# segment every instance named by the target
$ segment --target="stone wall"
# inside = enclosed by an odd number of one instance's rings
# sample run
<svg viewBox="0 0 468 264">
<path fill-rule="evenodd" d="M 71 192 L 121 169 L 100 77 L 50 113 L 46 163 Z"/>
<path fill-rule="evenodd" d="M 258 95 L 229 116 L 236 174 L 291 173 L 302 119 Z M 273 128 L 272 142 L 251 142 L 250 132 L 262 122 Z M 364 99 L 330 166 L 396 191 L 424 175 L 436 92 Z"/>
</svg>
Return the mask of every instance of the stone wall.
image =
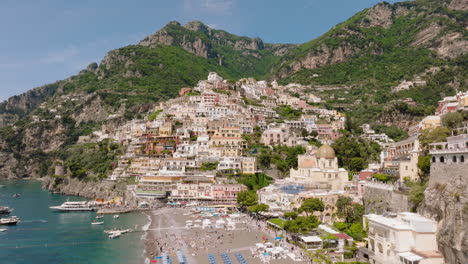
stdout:
<svg viewBox="0 0 468 264">
<path fill-rule="evenodd" d="M 363 197 L 363 203 L 365 207 L 365 213 L 367 214 L 371 213 L 382 214 L 385 212 L 406 212 L 410 211 L 411 205 L 407 196 L 394 190 L 392 185 L 381 186 L 377 184 L 373 185 L 365 185 L 365 191 Z"/>
</svg>

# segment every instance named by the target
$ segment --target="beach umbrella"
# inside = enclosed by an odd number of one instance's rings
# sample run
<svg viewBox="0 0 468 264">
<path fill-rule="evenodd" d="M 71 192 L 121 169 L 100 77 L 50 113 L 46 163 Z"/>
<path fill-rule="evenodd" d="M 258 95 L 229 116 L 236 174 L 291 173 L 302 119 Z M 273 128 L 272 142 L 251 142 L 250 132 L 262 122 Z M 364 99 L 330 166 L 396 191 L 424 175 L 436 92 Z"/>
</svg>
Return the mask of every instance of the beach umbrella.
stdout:
<svg viewBox="0 0 468 264">
<path fill-rule="evenodd" d="M 275 240 L 280 240 L 284 238 L 281 237 L 275 237 Z"/>
<path fill-rule="evenodd" d="M 157 263 L 157 260 L 151 260 L 151 263 Z"/>
</svg>

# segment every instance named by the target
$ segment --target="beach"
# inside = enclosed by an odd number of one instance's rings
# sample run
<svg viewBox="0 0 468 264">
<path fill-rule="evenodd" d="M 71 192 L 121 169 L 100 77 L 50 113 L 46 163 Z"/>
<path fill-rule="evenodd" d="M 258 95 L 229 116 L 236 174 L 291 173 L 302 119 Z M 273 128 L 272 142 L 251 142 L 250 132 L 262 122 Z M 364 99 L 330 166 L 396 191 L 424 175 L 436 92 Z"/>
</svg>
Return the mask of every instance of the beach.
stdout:
<svg viewBox="0 0 468 264">
<path fill-rule="evenodd" d="M 278 234 L 273 231 L 268 231 L 264 224 L 242 214 L 241 220 L 236 225 L 236 230 L 229 230 L 225 228 L 215 228 L 214 226 L 205 228 L 199 227 L 186 228 L 187 221 L 196 221 L 200 219 L 195 214 L 191 214 L 189 208 L 170 208 L 166 207 L 153 211 L 145 212 L 151 216 L 151 222 L 144 242 L 146 255 L 146 263 L 165 252 L 177 263 L 176 251 L 181 250 L 187 259 L 187 263 L 194 264 L 201 264 L 208 263 L 208 254 L 213 254 L 219 263 L 223 263 L 220 254 L 226 252 L 233 262 L 237 262 L 234 253 L 241 253 L 248 263 L 262 263 L 261 259 L 252 252 L 250 248 L 255 248 L 256 244 L 264 242 L 267 240 L 276 244 L 280 244 L 284 247 L 288 247 L 288 250 L 295 252 L 300 252 L 296 247 L 274 239 Z M 289 263 L 293 261 L 289 259 L 270 259 L 271 264 Z M 212 221 L 215 222 L 220 217 L 213 217 Z M 296 263 L 306 263 L 304 262 L 293 262 Z"/>
</svg>

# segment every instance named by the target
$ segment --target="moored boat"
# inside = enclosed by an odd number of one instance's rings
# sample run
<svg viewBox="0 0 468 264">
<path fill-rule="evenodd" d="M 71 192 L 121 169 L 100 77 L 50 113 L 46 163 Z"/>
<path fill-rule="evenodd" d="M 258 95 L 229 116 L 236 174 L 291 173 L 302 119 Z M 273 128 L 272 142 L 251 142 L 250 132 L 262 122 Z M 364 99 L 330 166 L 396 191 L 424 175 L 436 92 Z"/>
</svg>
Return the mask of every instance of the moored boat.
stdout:
<svg viewBox="0 0 468 264">
<path fill-rule="evenodd" d="M 8 207 L 4 206 L 0 206 L 0 215 L 10 214 L 12 210 Z"/>
<path fill-rule="evenodd" d="M 89 202 L 84 201 L 82 202 L 66 202 L 59 206 L 54 206 L 48 207 L 51 209 L 57 211 L 71 211 L 75 212 L 84 211 L 93 211 L 97 209 L 91 205 Z"/>
<path fill-rule="evenodd" d="M 90 224 L 95 225 L 101 225 L 105 223 L 102 221 L 100 222 L 94 221 Z"/>
<path fill-rule="evenodd" d="M 4 232 L 8 230 L 6 229 L 1 229 L 0 227 L 0 232 Z"/>
<path fill-rule="evenodd" d="M 21 220 L 18 217 L 14 216 L 7 218 L 1 218 L 0 221 L 0 225 L 15 225 Z"/>
<path fill-rule="evenodd" d="M 119 217 L 119 215 L 114 215 L 113 217 L 114 219 L 118 219 Z"/>
</svg>

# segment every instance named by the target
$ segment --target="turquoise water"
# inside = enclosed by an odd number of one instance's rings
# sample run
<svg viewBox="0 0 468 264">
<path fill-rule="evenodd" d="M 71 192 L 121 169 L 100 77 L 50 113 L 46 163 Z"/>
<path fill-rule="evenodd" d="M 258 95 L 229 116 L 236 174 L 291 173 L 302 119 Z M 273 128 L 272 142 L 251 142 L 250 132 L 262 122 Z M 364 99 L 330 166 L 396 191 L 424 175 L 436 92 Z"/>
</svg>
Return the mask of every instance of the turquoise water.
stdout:
<svg viewBox="0 0 468 264">
<path fill-rule="evenodd" d="M 0 232 L 0 263 L 11 264 L 27 263 L 48 264 L 131 264 L 144 263 L 140 231 L 122 235 L 119 239 L 110 239 L 102 230 L 114 228 L 127 228 L 134 229 L 136 224 L 140 230 L 148 221 L 146 216 L 140 213 L 128 214 L 122 214 L 119 219 L 113 219 L 112 215 L 107 215 L 102 219 L 105 223 L 101 225 L 90 225 L 91 221 L 95 218 L 95 212 L 63 213 L 51 211 L 48 207 L 54 205 L 59 205 L 67 200 L 72 201 L 84 200 L 79 197 L 53 194 L 41 189 L 41 183 L 36 181 L 13 180 L 0 181 L 0 185 L 6 185 L 6 188 L 0 188 L 0 206 L 8 206 L 15 209 L 11 215 L 17 215 L 23 221 L 14 226 L 0 226 L 0 228 L 7 228 L 7 232 Z M 18 192 L 21 196 L 15 199 L 11 196 Z"/>
</svg>

